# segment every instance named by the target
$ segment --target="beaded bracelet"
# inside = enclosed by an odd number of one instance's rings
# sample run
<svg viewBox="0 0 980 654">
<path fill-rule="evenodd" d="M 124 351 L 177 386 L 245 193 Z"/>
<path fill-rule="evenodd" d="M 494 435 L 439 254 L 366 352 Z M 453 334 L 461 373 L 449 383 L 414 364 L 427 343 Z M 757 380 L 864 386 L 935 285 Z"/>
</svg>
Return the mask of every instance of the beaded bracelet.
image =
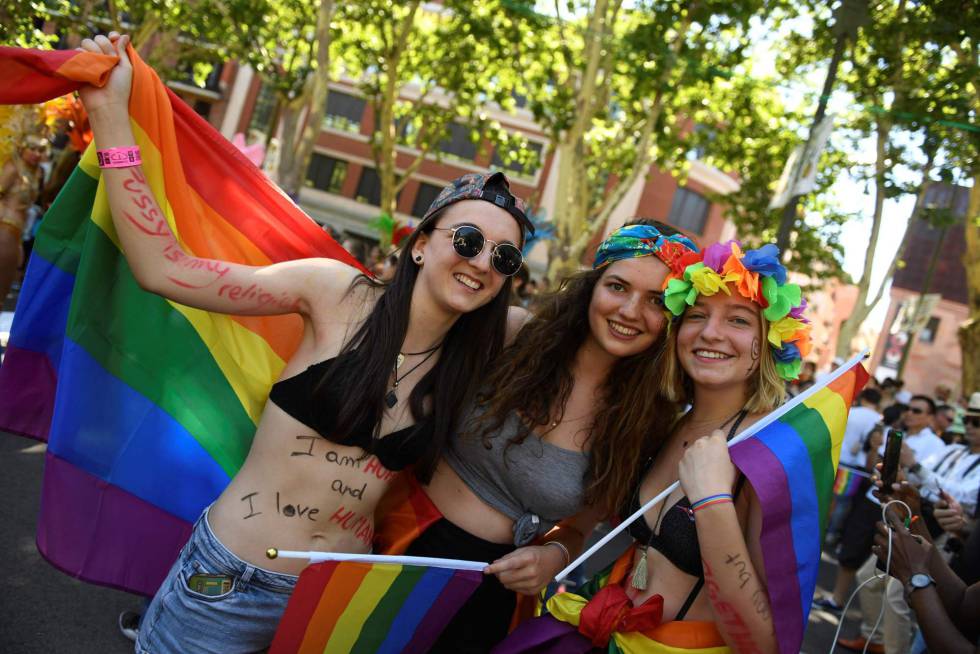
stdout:
<svg viewBox="0 0 980 654">
<path fill-rule="evenodd" d="M 96 152 L 99 167 L 104 169 L 109 168 L 115 168 L 132 167 L 142 164 L 139 147 L 135 146 L 98 149 Z"/>
<path fill-rule="evenodd" d="M 733 503 L 733 496 L 729 493 L 723 493 L 705 497 L 695 502 L 691 506 L 691 511 L 694 512 L 712 505 L 724 503 Z"/>
</svg>

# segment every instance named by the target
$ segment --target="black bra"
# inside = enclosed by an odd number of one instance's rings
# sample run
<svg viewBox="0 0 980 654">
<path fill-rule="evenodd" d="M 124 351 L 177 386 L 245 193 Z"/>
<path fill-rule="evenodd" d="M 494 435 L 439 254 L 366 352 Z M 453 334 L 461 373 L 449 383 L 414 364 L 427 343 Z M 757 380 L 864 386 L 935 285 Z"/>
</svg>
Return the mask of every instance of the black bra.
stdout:
<svg viewBox="0 0 980 654">
<path fill-rule="evenodd" d="M 702 577 L 703 570 L 695 523 L 688 498 L 684 496 L 662 514 L 659 533 L 654 534 L 643 515 L 627 527 L 627 531 L 637 542 L 644 543 L 658 551 L 682 572 L 695 577 Z M 640 508 L 638 485 L 622 515 L 624 519 Z M 732 439 L 747 412 L 740 412 L 728 433 L 728 440 Z M 655 460 L 655 456 L 647 460 L 638 478 L 640 484 Z M 734 490 L 736 500 L 746 479 L 740 474 Z"/>
<path fill-rule="evenodd" d="M 389 470 L 398 471 L 418 461 L 422 456 L 431 440 L 433 425 L 431 417 L 378 438 L 373 438 L 374 424 L 358 424 L 349 437 L 335 438 L 334 431 L 338 409 L 337 390 L 344 380 L 358 373 L 354 368 L 352 351 L 310 366 L 304 371 L 296 375 L 279 381 L 272 386 L 269 399 L 290 416 L 312 429 L 324 438 L 339 445 L 360 447 L 367 452 L 376 456 L 382 465 Z M 328 385 L 328 389 L 319 402 L 314 402 L 314 390 L 320 383 Z M 324 377 L 328 370 L 332 373 L 329 379 Z"/>
</svg>

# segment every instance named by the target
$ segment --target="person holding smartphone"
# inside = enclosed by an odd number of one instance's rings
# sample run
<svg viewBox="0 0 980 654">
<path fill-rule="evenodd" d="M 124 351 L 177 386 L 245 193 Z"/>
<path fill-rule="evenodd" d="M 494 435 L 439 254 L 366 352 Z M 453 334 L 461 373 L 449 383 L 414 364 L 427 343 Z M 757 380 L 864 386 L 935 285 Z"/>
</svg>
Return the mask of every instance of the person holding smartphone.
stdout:
<svg viewBox="0 0 980 654">
<path fill-rule="evenodd" d="M 975 654 L 979 651 L 980 627 L 976 619 L 980 612 L 980 583 L 967 584 L 950 568 L 929 539 L 928 533 L 922 530 L 917 523 L 906 524 L 903 507 L 897 506 L 886 511 L 887 523 L 877 522 L 873 551 L 883 569 L 887 562 L 891 585 L 902 590 L 903 599 L 918 622 L 924 644 L 930 652 L 941 652 L 945 654 Z M 881 499 L 907 499 L 916 493 L 913 489 L 911 493 L 882 492 Z M 916 513 L 913 500 L 913 518 Z M 920 651 L 907 649 L 902 651 Z"/>
</svg>

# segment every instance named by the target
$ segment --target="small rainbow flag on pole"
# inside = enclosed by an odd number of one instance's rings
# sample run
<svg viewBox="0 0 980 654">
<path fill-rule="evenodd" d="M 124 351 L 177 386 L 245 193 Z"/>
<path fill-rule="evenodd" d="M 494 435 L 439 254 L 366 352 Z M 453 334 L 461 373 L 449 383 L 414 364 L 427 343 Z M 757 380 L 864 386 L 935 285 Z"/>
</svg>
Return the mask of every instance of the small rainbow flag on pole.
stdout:
<svg viewBox="0 0 980 654">
<path fill-rule="evenodd" d="M 871 477 L 867 472 L 850 467 L 844 464 L 839 464 L 833 488 L 833 496 L 854 497 L 861 488 L 863 480 Z"/>
<path fill-rule="evenodd" d="M 270 648 L 270 654 L 373 654 L 424 653 L 429 650 L 448 623 L 481 582 L 482 573 L 478 571 L 391 564 L 330 561 L 309 566 L 302 572 Z"/>
<path fill-rule="evenodd" d="M 40 552 L 57 568 L 86 580 L 144 594 L 154 594 L 189 535 L 194 519 L 220 494 L 244 460 L 270 388 L 301 339 L 302 324 L 299 316 L 245 317 L 206 313 L 140 290 L 119 247 L 92 146 L 43 220 L 21 294 L 0 379 L 0 429 L 48 441 L 37 541 Z M 142 153 L 144 174 L 181 245 L 191 255 L 258 265 L 305 257 L 329 257 L 359 265 L 232 145 L 168 89 L 130 47 L 134 76 L 130 104 L 132 127 Z M 41 51 L 1 47 L 0 52 L 0 104 L 37 103 L 68 93 L 87 83 L 104 83 L 117 57 L 78 51 Z"/>
</svg>

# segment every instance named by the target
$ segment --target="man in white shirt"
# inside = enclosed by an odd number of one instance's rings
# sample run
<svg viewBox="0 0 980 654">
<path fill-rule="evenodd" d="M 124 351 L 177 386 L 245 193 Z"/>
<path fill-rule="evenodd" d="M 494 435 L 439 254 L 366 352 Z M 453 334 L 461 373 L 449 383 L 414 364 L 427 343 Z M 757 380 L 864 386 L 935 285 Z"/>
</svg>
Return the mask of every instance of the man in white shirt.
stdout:
<svg viewBox="0 0 980 654">
<path fill-rule="evenodd" d="M 867 437 L 876 424 L 882 420 L 878 408 L 881 398 L 881 394 L 878 390 L 869 388 L 862 391 L 859 397 L 859 405 L 851 409 L 845 429 L 840 455 L 840 463 L 854 468 L 865 469 L 866 456 L 864 445 Z"/>
<path fill-rule="evenodd" d="M 972 394 L 964 419 L 966 443 L 947 445 L 939 451 L 921 459 L 910 450 L 903 451 L 902 464 L 908 468 L 908 480 L 919 487 L 920 496 L 925 500 L 934 503 L 943 499 L 943 492 L 957 501 L 970 516 L 976 515 L 978 495 L 980 484 L 980 392 Z"/>
<path fill-rule="evenodd" d="M 908 446 L 914 455 L 914 461 L 924 461 L 933 455 L 937 454 L 945 448 L 944 442 L 936 434 L 931 427 L 935 411 L 935 403 L 930 397 L 923 395 L 913 395 L 909 403 L 909 407 L 903 415 L 903 422 L 906 428 L 903 446 Z M 883 445 L 878 454 L 883 454 L 884 448 Z"/>
</svg>

